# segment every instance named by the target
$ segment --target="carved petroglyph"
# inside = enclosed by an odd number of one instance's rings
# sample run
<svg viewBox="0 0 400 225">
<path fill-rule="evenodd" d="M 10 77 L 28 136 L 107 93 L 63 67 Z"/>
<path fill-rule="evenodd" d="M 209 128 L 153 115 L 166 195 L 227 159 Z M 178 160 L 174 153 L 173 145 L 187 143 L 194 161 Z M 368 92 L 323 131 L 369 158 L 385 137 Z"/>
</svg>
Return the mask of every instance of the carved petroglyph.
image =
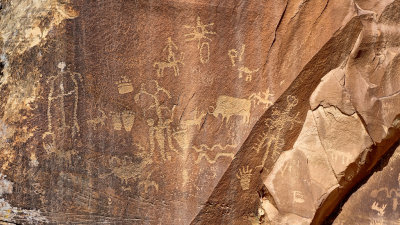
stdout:
<svg viewBox="0 0 400 225">
<path fill-rule="evenodd" d="M 198 147 L 196 146 L 192 146 L 192 149 L 199 153 L 199 154 L 195 162 L 196 164 L 200 163 L 203 158 L 209 163 L 211 164 L 215 164 L 219 157 L 227 157 L 233 159 L 234 155 L 234 153 L 230 152 L 224 152 L 228 149 L 236 148 L 238 146 L 235 144 L 223 146 L 219 144 L 210 147 L 204 144 L 203 144 Z M 221 152 L 216 153 L 214 158 L 209 156 L 209 152 L 213 152 L 217 150 L 219 148 Z"/>
<path fill-rule="evenodd" d="M 343 165 L 347 165 L 351 163 L 353 158 L 352 154 L 347 152 L 340 152 L 335 149 L 327 149 L 328 155 L 330 160 L 334 163 Z"/>
<path fill-rule="evenodd" d="M 232 67 L 237 67 L 237 69 L 239 72 L 239 78 L 242 78 L 244 74 L 246 76 L 245 80 L 247 81 L 251 81 L 252 79 L 252 74 L 258 72 L 259 70 L 259 68 L 253 70 L 243 65 L 242 64 L 243 60 L 243 56 L 245 49 L 245 45 L 243 44 L 240 49 L 232 49 L 228 51 L 228 55 L 231 61 L 232 65 Z"/>
<path fill-rule="evenodd" d="M 270 93 L 269 87 L 265 92 L 261 92 L 261 91 L 257 93 L 254 93 L 249 96 L 249 100 L 251 100 L 254 106 L 257 105 L 261 104 L 265 105 L 265 108 L 267 108 L 272 105 L 273 101 L 269 99 L 271 98 L 275 95 L 271 94 Z"/>
<path fill-rule="evenodd" d="M 114 130 L 120 131 L 121 129 L 122 131 L 122 123 L 120 115 L 120 113 L 112 112 L 111 113 L 111 119 Z"/>
<path fill-rule="evenodd" d="M 384 215 L 387 204 L 382 204 L 382 206 L 378 206 L 380 205 L 376 202 L 375 202 L 371 205 L 371 209 L 377 212 L 379 216 L 383 216 Z"/>
<path fill-rule="evenodd" d="M 55 153 L 60 157 L 64 155 L 57 147 L 56 139 L 56 135 L 62 137 L 68 134 L 70 129 L 71 137 L 74 140 L 80 131 L 80 128 L 77 115 L 79 98 L 79 83 L 82 82 L 82 75 L 76 72 L 72 72 L 68 67 L 65 72 L 66 63 L 61 62 L 57 65 L 60 70 L 57 75 L 49 77 L 46 81 L 49 87 L 49 91 L 47 101 L 47 131 L 42 136 L 43 142 L 43 146 L 47 153 Z M 72 111 L 64 102 L 66 98 L 71 96 L 73 102 L 72 106 Z M 71 110 L 72 118 L 67 126 L 66 109 Z M 68 83 L 72 84 L 72 89 L 66 90 Z M 66 156 L 66 158 L 70 158 L 70 154 L 74 152 L 69 152 Z M 58 115 L 57 111 L 61 111 Z M 65 80 L 69 81 L 71 82 L 65 82 Z"/>
<path fill-rule="evenodd" d="M 289 95 L 286 100 L 287 106 L 285 110 L 281 111 L 274 109 L 272 113 L 271 118 L 266 119 L 265 123 L 268 127 L 267 131 L 262 133 L 258 139 L 257 144 L 253 148 L 258 154 L 264 146 L 266 150 L 263 157 L 261 166 L 263 166 L 270 152 L 272 152 L 272 157 L 278 156 L 277 150 L 283 147 L 285 142 L 283 136 L 285 131 L 293 129 L 294 123 L 302 123 L 298 121 L 299 111 L 294 116 L 291 112 L 294 107 L 298 104 L 298 100 L 296 97 Z"/>
<path fill-rule="evenodd" d="M 242 169 L 239 169 L 239 171 L 236 175 L 236 176 L 240 181 L 240 183 L 242 190 L 248 190 L 250 188 L 250 184 L 252 172 L 252 169 L 249 169 L 249 166 L 245 167 L 243 165 Z"/>
<path fill-rule="evenodd" d="M 97 125 L 100 124 L 102 126 L 106 125 L 105 124 L 105 120 L 107 119 L 107 116 L 103 110 L 99 109 L 99 110 L 101 114 L 101 116 L 87 121 L 87 123 L 88 125 L 93 127 L 94 131 L 95 130 L 97 129 Z"/>
<path fill-rule="evenodd" d="M 122 120 L 123 124 L 124 127 L 127 132 L 131 131 L 132 127 L 134 122 L 135 116 L 133 112 L 129 110 L 126 110 L 122 112 L 121 115 Z"/>
<path fill-rule="evenodd" d="M 114 83 L 117 85 L 117 86 L 119 94 L 125 94 L 129 93 L 133 91 L 133 87 L 130 78 L 129 80 L 126 76 L 122 76 L 120 80 Z"/>
<path fill-rule="evenodd" d="M 159 85 L 157 81 L 153 81 L 155 88 L 155 92 L 153 93 L 149 92 L 143 83 L 139 93 L 135 95 L 135 102 L 138 103 L 142 97 L 146 96 L 151 98 L 151 105 L 143 109 L 144 113 L 149 110 L 154 109 L 158 118 L 157 122 L 153 119 L 150 118 L 146 120 L 146 122 L 149 128 L 149 141 L 151 154 L 155 153 L 156 145 L 157 144 L 160 151 L 161 157 L 163 161 L 171 160 L 171 156 L 167 154 L 166 149 L 166 143 L 169 149 L 177 153 L 179 152 L 176 149 L 173 144 L 173 134 L 171 126 L 172 120 L 175 110 L 175 106 L 170 109 L 166 106 L 162 105 L 157 95 L 163 94 L 167 96 L 170 100 L 171 96 L 170 93 Z M 170 115 L 170 118 L 165 118 L 165 115 Z"/>
<path fill-rule="evenodd" d="M 232 67 L 235 67 L 236 65 L 236 61 L 241 62 L 243 60 L 243 56 L 245 48 L 245 45 L 241 45 L 243 46 L 239 49 L 241 50 L 236 49 L 232 49 L 228 51 L 228 56 L 229 56 L 231 61 Z"/>
<path fill-rule="evenodd" d="M 130 132 L 132 128 L 135 119 L 135 115 L 134 112 L 129 110 L 126 110 L 121 113 L 113 112 L 111 112 L 111 119 L 114 130 L 121 131 L 123 126 L 125 130 L 125 131 Z"/>
<path fill-rule="evenodd" d="M 199 115 L 196 109 L 196 111 L 193 119 L 187 120 L 182 121 L 180 125 L 183 129 L 185 129 L 191 126 L 197 126 L 199 130 L 201 126 L 204 121 L 204 119 L 207 114 L 206 112 L 201 112 Z"/>
<path fill-rule="evenodd" d="M 293 191 L 293 201 L 296 203 L 303 203 L 305 202 L 303 193 L 299 191 Z"/>
<path fill-rule="evenodd" d="M 196 25 L 194 26 L 185 25 L 184 28 L 191 29 L 192 29 L 192 32 L 184 35 L 187 38 L 186 41 L 198 41 L 198 46 L 197 46 L 199 51 L 200 61 L 202 64 L 210 62 L 209 61 L 210 55 L 210 51 L 209 42 L 213 40 L 207 36 L 210 35 L 216 34 L 216 32 L 210 31 L 207 28 L 214 25 L 214 23 L 207 24 L 203 24 L 199 16 L 196 19 Z"/>
<path fill-rule="evenodd" d="M 116 157 L 112 157 L 111 160 L 112 164 L 117 166 L 113 167 L 115 168 L 112 168 L 112 173 L 116 176 L 122 180 L 123 184 L 127 184 L 128 180 L 132 178 L 137 178 L 138 174 L 139 176 L 137 165 L 133 164 L 135 163 L 130 162 L 130 160 L 128 157 L 124 157 L 121 161 L 120 159 Z"/>
<path fill-rule="evenodd" d="M 184 150 L 188 149 L 191 145 L 191 138 L 193 134 L 193 133 L 186 129 L 182 129 L 184 130 L 179 130 L 172 133 L 174 139 L 178 144 L 181 149 Z"/>
<path fill-rule="evenodd" d="M 151 180 L 150 179 L 151 173 L 147 176 L 146 180 L 145 180 L 139 182 L 139 186 L 143 186 L 144 192 L 146 194 L 147 194 L 151 191 L 148 191 L 152 189 L 156 192 L 158 192 L 159 188 L 159 186 L 155 181 Z"/>
<path fill-rule="evenodd" d="M 388 189 L 390 188 L 384 187 L 381 188 L 372 190 L 370 194 L 371 197 L 375 199 L 378 199 L 378 197 L 389 199 L 393 200 L 392 201 L 392 211 L 396 211 L 399 205 L 398 198 L 400 198 L 400 188 L 394 188 Z M 398 183 L 399 187 L 400 187 L 400 172 L 398 175 Z"/>
<path fill-rule="evenodd" d="M 218 117 L 220 114 L 222 117 L 223 122 L 229 123 L 230 117 L 235 116 L 239 116 L 243 119 L 241 120 L 245 123 L 248 123 L 250 118 L 251 102 L 250 100 L 231 97 L 229 96 L 222 95 L 217 98 L 216 106 L 215 108 L 211 106 L 210 105 L 210 110 L 209 114 L 214 115 L 212 116 Z"/>
<path fill-rule="evenodd" d="M 144 147 L 139 144 L 135 143 L 132 145 L 135 146 L 135 156 L 142 158 L 138 164 L 137 161 L 133 161 L 133 157 L 126 155 L 120 158 L 121 157 L 114 156 L 109 159 L 109 164 L 111 172 L 104 174 L 100 175 L 99 178 L 103 179 L 109 176 L 113 175 L 119 178 L 123 185 L 127 185 L 130 179 L 137 180 L 143 172 L 147 166 L 153 163 L 153 161 L 151 158 L 151 154 L 148 153 Z"/>
<path fill-rule="evenodd" d="M 172 68 L 174 71 L 174 76 L 179 76 L 179 64 L 180 64 L 184 65 L 183 61 L 184 57 L 182 52 L 180 58 L 181 59 L 176 59 L 175 55 L 174 50 L 178 50 L 178 48 L 174 42 L 172 40 L 170 36 L 167 40 L 167 44 L 165 48 L 164 47 L 163 52 L 167 50 L 168 52 L 167 61 L 164 61 L 156 62 L 152 65 L 157 69 L 157 76 L 159 77 L 163 77 L 164 75 L 164 70 L 167 68 Z"/>
</svg>

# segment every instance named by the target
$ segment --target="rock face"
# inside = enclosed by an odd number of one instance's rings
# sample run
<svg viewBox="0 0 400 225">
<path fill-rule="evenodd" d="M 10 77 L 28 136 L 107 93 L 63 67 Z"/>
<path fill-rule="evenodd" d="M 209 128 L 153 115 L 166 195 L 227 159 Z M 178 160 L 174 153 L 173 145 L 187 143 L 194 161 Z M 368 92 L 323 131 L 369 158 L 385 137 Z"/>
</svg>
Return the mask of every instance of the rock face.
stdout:
<svg viewBox="0 0 400 225">
<path fill-rule="evenodd" d="M 23 224 L 324 224 L 391 224 L 399 220 L 397 195 L 398 187 L 397 155 L 400 133 L 400 0 L 346 0 L 295 0 L 245 1 L 201 0 L 135 1 L 113 0 L 95 1 L 73 0 L 2 0 L 1 4 L 0 129 L 0 221 Z"/>
</svg>

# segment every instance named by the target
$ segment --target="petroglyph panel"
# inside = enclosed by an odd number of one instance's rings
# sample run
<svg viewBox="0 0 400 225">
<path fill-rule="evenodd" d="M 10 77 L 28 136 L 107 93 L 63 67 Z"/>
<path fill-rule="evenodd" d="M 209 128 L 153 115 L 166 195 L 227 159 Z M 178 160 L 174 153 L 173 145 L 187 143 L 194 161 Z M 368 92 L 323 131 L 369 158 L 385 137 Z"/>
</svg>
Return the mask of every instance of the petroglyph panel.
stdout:
<svg viewBox="0 0 400 225">
<path fill-rule="evenodd" d="M 224 209 L 240 212 L 242 217 L 226 212 L 227 219 L 240 217 L 240 221 L 211 221 L 206 224 L 247 224 L 257 212 L 255 221 L 274 217 L 277 211 L 271 198 L 267 217 L 252 204 L 259 201 L 260 174 L 272 168 L 267 162 L 275 160 L 282 150 L 293 142 L 301 120 L 298 107 L 308 100 L 296 92 L 287 92 L 295 99 L 279 98 L 299 73 L 339 27 L 326 25 L 325 15 L 334 3 L 330 3 L 320 17 L 314 27 L 326 26 L 318 44 L 313 44 L 314 38 L 297 33 L 296 38 L 287 43 L 281 33 L 287 26 L 286 20 L 297 14 L 295 9 L 308 10 L 309 2 L 304 3 L 306 7 L 297 7 L 291 1 L 283 17 L 286 2 L 250 1 L 237 4 L 231 1 L 216 3 L 204 1 L 123 1 L 119 0 L 89 1 L 28 1 L 14 0 L 1 2 L 1 20 L 5 28 L 2 32 L 3 41 L 0 70 L 0 157 L 1 173 L 8 175 L 7 179 L 14 182 L 14 194 L 4 194 L 4 201 L 19 209 L 37 210 L 52 224 L 92 224 L 105 223 L 128 224 L 190 224 L 203 207 L 216 203 L 208 199 L 231 164 L 234 168 L 229 172 L 233 180 L 220 193 L 228 192 L 238 194 L 239 198 L 223 197 L 233 202 L 244 196 L 249 200 L 245 206 L 254 214 L 248 214 L 221 200 Z M 304 205 L 308 198 L 306 191 L 300 189 L 298 193 L 288 193 L 289 198 L 298 205 Z M 29 224 L 30 214 L 19 211 L 19 215 L 9 218 L 15 224 Z M 259 118 L 272 107 L 275 100 L 279 100 L 269 120 Z M 259 153 L 254 159 L 239 165 L 231 162 L 254 154 Z M 247 139 L 251 140 L 250 155 L 239 152 Z M 310 34 L 311 30 L 295 16 L 291 23 L 303 27 L 305 33 Z M 284 168 L 284 172 L 295 171 L 299 166 L 294 162 Z M 263 127 L 262 131 L 249 135 L 253 127 Z M 386 203 L 385 216 L 389 214 L 392 204 Z M 331 161 L 344 161 L 341 157 L 331 156 Z M 314 65 L 328 65 L 325 61 Z M 344 26 L 347 21 L 341 21 L 340 26 Z M 324 54 L 330 62 L 330 54 Z M 292 215 L 292 221 L 300 218 Z M 313 77 L 309 84 L 316 83 Z M 337 21 L 329 19 L 331 25 Z"/>
</svg>

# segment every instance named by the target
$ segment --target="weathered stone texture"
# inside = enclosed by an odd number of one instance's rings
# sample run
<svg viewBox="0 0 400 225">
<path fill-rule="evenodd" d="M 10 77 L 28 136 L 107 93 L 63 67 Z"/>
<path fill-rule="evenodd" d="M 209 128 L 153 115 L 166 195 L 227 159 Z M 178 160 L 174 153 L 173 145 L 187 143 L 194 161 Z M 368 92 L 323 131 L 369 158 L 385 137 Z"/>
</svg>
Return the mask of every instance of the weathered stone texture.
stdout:
<svg viewBox="0 0 400 225">
<path fill-rule="evenodd" d="M 0 222 L 32 224 L 321 224 L 325 222 L 339 224 L 393 223 L 398 220 L 395 178 L 379 184 L 374 182 L 392 174 L 397 154 L 391 155 L 400 138 L 400 1 L 354 0 L 272 0 L 266 1 L 182 0 L 149 1 L 143 0 L 2 0 L 0 14 L 1 53 L 0 94 Z M 389 162 L 378 175 L 371 175 L 386 158 Z M 381 196 L 384 191 L 392 204 L 392 213 L 388 213 L 386 200 Z M 360 212 L 358 217 L 351 217 L 355 212 Z"/>
</svg>

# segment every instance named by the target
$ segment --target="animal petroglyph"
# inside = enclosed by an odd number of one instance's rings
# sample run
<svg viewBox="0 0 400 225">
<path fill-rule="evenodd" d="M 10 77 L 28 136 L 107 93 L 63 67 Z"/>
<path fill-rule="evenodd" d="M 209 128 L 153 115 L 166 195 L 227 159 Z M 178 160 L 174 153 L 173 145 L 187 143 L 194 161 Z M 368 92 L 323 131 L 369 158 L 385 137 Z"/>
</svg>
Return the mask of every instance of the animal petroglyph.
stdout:
<svg viewBox="0 0 400 225">
<path fill-rule="evenodd" d="M 371 209 L 377 212 L 379 216 L 383 216 L 384 215 L 387 204 L 383 204 L 382 206 L 378 206 L 380 205 L 376 202 L 374 202 L 371 207 Z"/>
<path fill-rule="evenodd" d="M 240 183 L 242 190 L 248 190 L 250 187 L 250 185 L 252 169 L 249 169 L 249 166 L 245 167 L 243 165 L 242 169 L 239 169 L 239 171 L 236 175 L 236 176 L 240 181 Z"/>
<path fill-rule="evenodd" d="M 242 66 L 238 68 L 239 74 L 239 78 L 242 78 L 245 73 L 246 75 L 245 81 L 252 81 L 252 74 L 258 72 L 259 70 L 260 69 L 250 70 L 249 68 Z"/>
<path fill-rule="evenodd" d="M 133 87 L 130 78 L 129 80 L 126 76 L 122 76 L 120 80 L 114 83 L 117 85 L 117 86 L 119 94 L 125 94 L 129 93 L 133 91 Z"/>
<path fill-rule="evenodd" d="M 273 110 L 271 118 L 266 119 L 264 123 L 268 126 L 268 130 L 262 133 L 258 139 L 257 143 L 253 148 L 258 154 L 264 146 L 266 150 L 263 157 L 261 166 L 263 166 L 270 152 L 272 152 L 272 157 L 277 157 L 277 150 L 283 147 L 285 142 L 284 141 L 283 135 L 285 131 L 293 129 L 294 123 L 302 123 L 298 119 L 299 111 L 293 116 L 291 112 L 294 107 L 298 104 L 298 99 L 295 97 L 290 95 L 286 97 L 287 107 L 282 111 L 275 109 Z"/>
<path fill-rule="evenodd" d="M 103 110 L 99 109 L 99 110 L 101 114 L 101 116 L 87 121 L 87 123 L 88 125 L 93 127 L 96 131 L 97 128 L 98 123 L 99 124 L 103 126 L 105 125 L 105 121 L 107 118 L 107 116 Z"/>
<path fill-rule="evenodd" d="M 146 109 L 145 107 L 143 110 L 145 112 L 151 109 L 154 109 L 158 118 L 157 122 L 153 119 L 149 118 L 146 122 L 149 128 L 149 141 L 151 153 L 152 155 L 155 151 L 156 145 L 157 144 L 160 151 L 161 157 L 163 161 L 171 160 L 171 156 L 166 153 L 166 143 L 170 150 L 178 153 L 173 144 L 173 134 L 171 126 L 173 115 L 174 117 L 175 106 L 170 109 L 166 106 L 162 105 L 158 97 L 159 94 L 165 94 L 168 98 L 172 98 L 171 97 L 170 93 L 159 85 L 157 81 L 153 81 L 155 88 L 155 92 L 153 93 L 149 92 L 146 88 L 144 84 L 142 84 L 141 89 L 139 93 L 135 95 L 135 102 L 139 102 L 142 96 L 150 97 L 152 101 L 150 106 Z M 171 116 L 169 118 L 165 118 L 165 112 Z"/>
<path fill-rule="evenodd" d="M 249 96 L 249 99 L 253 101 L 254 105 L 253 103 L 254 107 L 255 105 L 264 104 L 266 109 L 267 108 L 271 105 L 272 105 L 273 101 L 269 99 L 271 98 L 275 95 L 271 94 L 270 93 L 269 87 L 265 92 L 262 92 L 254 93 Z"/>
<path fill-rule="evenodd" d="M 211 106 L 210 105 L 210 110 L 209 114 L 213 115 L 213 116 L 217 117 L 221 115 L 223 120 L 227 123 L 229 122 L 231 116 L 238 116 L 242 117 L 242 122 L 244 119 L 244 123 L 248 123 L 250 118 L 251 102 L 250 100 L 231 97 L 229 96 L 222 95 L 217 98 L 217 99 L 215 108 Z"/>
<path fill-rule="evenodd" d="M 172 68 L 174 71 L 174 76 L 179 76 L 179 64 L 180 64 L 184 65 L 183 61 L 184 57 L 182 52 L 180 59 L 176 59 L 175 55 L 174 50 L 178 50 L 178 48 L 174 42 L 172 40 L 170 36 L 167 40 L 167 45 L 163 50 L 163 52 L 167 50 L 168 52 L 167 61 L 164 61 L 156 62 L 152 65 L 157 69 L 157 76 L 159 77 L 163 77 L 164 75 L 164 70 L 167 68 Z"/>
<path fill-rule="evenodd" d="M 259 70 L 259 68 L 255 69 L 251 69 L 243 65 L 242 64 L 243 60 L 243 56 L 245 49 L 245 45 L 243 44 L 240 49 L 232 49 L 228 51 L 228 55 L 231 61 L 232 67 L 237 67 L 237 69 L 239 73 L 239 78 L 242 78 L 245 74 L 246 76 L 245 80 L 247 81 L 251 81 L 252 79 L 252 74 L 258 72 Z"/>
<path fill-rule="evenodd" d="M 54 153 L 61 157 L 64 153 L 59 150 L 56 141 L 56 137 L 65 138 L 66 135 L 70 133 L 73 141 L 80 131 L 80 128 L 77 115 L 79 99 L 79 83 L 82 82 L 82 75 L 76 72 L 72 72 L 68 67 L 65 71 L 66 63 L 61 62 L 57 65 L 60 70 L 57 75 L 48 77 L 46 81 L 48 85 L 49 89 L 47 100 L 47 130 L 42 136 L 43 142 L 43 146 L 47 153 Z M 67 114 L 65 110 L 70 110 L 69 114 L 72 114 L 72 118 L 68 124 L 66 116 Z M 72 106 L 64 104 L 67 97 L 70 97 L 73 103 Z M 68 88 L 68 85 L 72 86 L 72 88 Z M 56 114 L 59 118 L 54 118 Z M 66 158 L 70 158 L 67 155 Z"/>
<path fill-rule="evenodd" d="M 202 111 L 199 115 L 196 109 L 196 111 L 193 119 L 187 120 L 182 121 L 180 125 L 183 129 L 185 129 L 191 126 L 197 126 L 199 130 L 201 126 L 207 113 L 203 112 Z"/>
<path fill-rule="evenodd" d="M 192 32 L 184 35 L 187 38 L 186 41 L 198 41 L 198 46 L 197 46 L 199 51 L 200 61 L 202 64 L 210 62 L 209 61 L 210 55 L 210 51 L 209 42 L 213 40 L 207 36 L 216 34 L 216 32 L 210 31 L 207 28 L 214 25 L 214 23 L 207 24 L 203 24 L 199 16 L 196 19 L 196 25 L 194 26 L 185 25 L 184 28 L 188 29 L 192 29 Z"/>
<path fill-rule="evenodd" d="M 122 159 L 114 155 L 109 161 L 111 169 L 110 173 L 99 175 L 102 180 L 108 176 L 113 175 L 119 178 L 124 185 L 127 185 L 130 179 L 137 180 L 144 170 L 149 165 L 153 162 L 149 154 L 147 154 L 145 148 L 138 144 L 134 144 L 139 152 L 137 155 L 143 159 L 139 162 L 141 163 L 134 162 L 132 157 L 128 156 L 124 156 Z"/>
<path fill-rule="evenodd" d="M 195 162 L 196 164 L 200 163 L 203 158 L 209 163 L 211 164 L 215 164 L 219 157 L 227 157 L 233 159 L 234 155 L 234 153 L 230 152 L 223 152 L 229 149 L 236 148 L 237 146 L 236 144 L 223 146 L 219 144 L 210 147 L 204 144 L 203 144 L 199 147 L 193 146 L 192 148 L 199 154 Z M 209 156 L 209 152 L 213 152 L 217 150 L 215 149 L 220 149 L 221 152 L 216 153 L 214 158 L 213 156 L 213 158 Z"/>
</svg>

